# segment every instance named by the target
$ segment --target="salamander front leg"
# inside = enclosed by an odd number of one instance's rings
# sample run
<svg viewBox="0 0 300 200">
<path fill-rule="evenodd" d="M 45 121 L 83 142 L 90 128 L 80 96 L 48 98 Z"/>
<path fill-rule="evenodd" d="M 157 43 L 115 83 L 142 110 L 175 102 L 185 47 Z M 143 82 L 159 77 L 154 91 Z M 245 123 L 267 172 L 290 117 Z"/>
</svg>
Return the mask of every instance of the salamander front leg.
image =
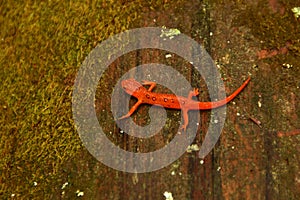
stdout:
<svg viewBox="0 0 300 200">
<path fill-rule="evenodd" d="M 119 120 L 130 117 L 135 111 L 135 109 L 136 111 L 139 106 L 140 104 L 141 106 L 142 102 L 140 99 L 137 103 L 136 101 L 136 104 L 132 106 L 132 107 L 127 114 L 117 119 Z"/>
<path fill-rule="evenodd" d="M 154 82 L 143 80 L 142 84 L 145 85 L 150 85 L 150 87 L 148 89 L 149 93 L 150 92 L 155 88 L 156 84 L 155 82 Z"/>
<path fill-rule="evenodd" d="M 199 92 L 198 88 L 194 88 L 194 90 L 189 92 L 188 99 L 189 100 L 191 100 L 193 96 L 197 96 L 199 93 Z"/>
</svg>

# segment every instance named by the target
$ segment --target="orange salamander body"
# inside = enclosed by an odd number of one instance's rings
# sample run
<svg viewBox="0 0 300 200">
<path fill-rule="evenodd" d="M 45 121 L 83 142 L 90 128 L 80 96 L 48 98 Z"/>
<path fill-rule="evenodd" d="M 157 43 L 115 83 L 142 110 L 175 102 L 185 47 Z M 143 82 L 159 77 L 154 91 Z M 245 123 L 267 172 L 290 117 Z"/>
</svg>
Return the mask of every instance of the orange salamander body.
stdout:
<svg viewBox="0 0 300 200">
<path fill-rule="evenodd" d="M 155 93 L 151 91 L 156 87 L 156 82 L 145 81 L 144 80 L 142 84 L 133 79 L 128 79 L 121 82 L 122 87 L 126 93 L 133 96 L 138 99 L 135 105 L 131 108 L 127 114 L 118 119 L 123 119 L 128 117 L 132 115 L 135 111 L 141 104 L 160 105 L 166 108 L 182 110 L 183 114 L 184 123 L 181 128 L 185 132 L 188 124 L 188 111 L 193 110 L 209 110 L 215 108 L 220 107 L 226 104 L 236 97 L 246 86 L 250 80 L 250 76 L 240 87 L 229 96 L 225 99 L 213 102 L 202 102 L 196 101 L 192 99 L 193 96 L 197 96 L 199 93 L 198 89 L 195 89 L 189 93 L 188 97 L 177 96 L 173 94 Z M 147 89 L 142 85 L 148 85 L 151 86 Z"/>
</svg>

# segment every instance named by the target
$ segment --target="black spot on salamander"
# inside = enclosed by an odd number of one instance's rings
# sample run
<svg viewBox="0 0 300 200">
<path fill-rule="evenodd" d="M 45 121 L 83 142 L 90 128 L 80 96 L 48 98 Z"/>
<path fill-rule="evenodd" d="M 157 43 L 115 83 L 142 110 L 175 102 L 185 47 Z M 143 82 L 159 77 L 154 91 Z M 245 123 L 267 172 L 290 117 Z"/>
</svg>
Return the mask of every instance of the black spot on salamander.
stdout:
<svg viewBox="0 0 300 200">
<path fill-rule="evenodd" d="M 174 99 L 171 99 L 171 103 L 174 103 Z"/>
<path fill-rule="evenodd" d="M 152 97 L 152 100 L 155 101 L 156 101 L 156 97 Z"/>
<path fill-rule="evenodd" d="M 146 94 L 146 98 L 149 99 L 150 99 L 150 95 L 148 94 Z"/>
<path fill-rule="evenodd" d="M 166 98 L 164 98 L 164 102 L 167 102 L 169 100 Z"/>
</svg>

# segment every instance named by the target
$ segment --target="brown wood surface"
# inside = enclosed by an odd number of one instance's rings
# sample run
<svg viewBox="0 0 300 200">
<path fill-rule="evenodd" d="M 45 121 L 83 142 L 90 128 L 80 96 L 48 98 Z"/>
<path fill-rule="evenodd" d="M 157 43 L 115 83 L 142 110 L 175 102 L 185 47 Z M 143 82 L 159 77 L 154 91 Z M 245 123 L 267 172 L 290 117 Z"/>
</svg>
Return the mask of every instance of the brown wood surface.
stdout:
<svg viewBox="0 0 300 200">
<path fill-rule="evenodd" d="M 157 9 L 144 8 L 141 22 L 133 27 L 164 26 L 171 28 L 177 28 L 197 41 L 204 46 L 218 64 L 224 80 L 227 95 L 239 87 L 248 75 L 252 76 L 251 82 L 239 96 L 227 108 L 227 119 L 221 137 L 212 152 L 204 160 L 204 164 L 200 163 L 201 159 L 197 157 L 198 152 L 186 153 L 171 165 L 157 171 L 139 174 L 126 173 L 114 170 L 98 162 L 86 152 L 81 153 L 87 159 L 74 165 L 86 172 L 83 174 L 75 170 L 73 176 L 80 179 L 86 179 L 88 188 L 85 195 L 97 199 L 166 199 L 163 195 L 165 191 L 171 192 L 174 199 L 294 199 L 300 195 L 299 150 L 299 135 L 284 137 L 285 133 L 300 128 L 299 117 L 299 65 L 291 69 L 283 68 L 278 60 L 259 60 L 257 54 L 260 50 L 259 41 L 247 26 L 237 25 L 234 22 L 238 14 L 237 10 L 247 9 L 251 3 L 239 4 L 235 5 L 227 1 L 220 1 L 214 4 L 207 1 L 183 1 L 172 8 L 166 8 L 162 7 Z M 110 94 L 117 80 L 130 69 L 138 65 L 149 63 L 165 63 L 172 66 L 182 74 L 192 83 L 193 87 L 201 87 L 202 92 L 199 99 L 203 101 L 209 100 L 205 84 L 189 65 L 175 56 L 170 61 L 165 58 L 165 53 L 158 50 L 141 50 L 126 55 L 115 61 L 105 75 L 103 82 L 107 87 L 100 85 L 96 98 L 97 110 L 99 114 L 99 120 L 106 132 L 111 141 L 128 151 L 141 152 L 148 152 L 162 147 L 173 138 L 177 131 L 180 111 L 168 110 L 168 115 L 172 121 L 171 125 L 149 140 L 142 140 L 120 133 L 109 112 L 103 115 L 101 110 L 110 110 Z M 194 143 L 200 146 L 208 127 L 211 111 L 201 112 L 201 124 Z M 132 117 L 137 124 L 146 125 L 149 121 L 148 113 L 149 106 L 142 106 Z M 156 91 L 163 92 L 170 92 L 164 88 L 158 87 Z M 282 133 L 283 137 L 278 137 L 278 132 Z M 258 106 L 258 102 L 262 102 L 262 107 Z M 260 126 L 254 122 L 262 122 Z"/>
</svg>

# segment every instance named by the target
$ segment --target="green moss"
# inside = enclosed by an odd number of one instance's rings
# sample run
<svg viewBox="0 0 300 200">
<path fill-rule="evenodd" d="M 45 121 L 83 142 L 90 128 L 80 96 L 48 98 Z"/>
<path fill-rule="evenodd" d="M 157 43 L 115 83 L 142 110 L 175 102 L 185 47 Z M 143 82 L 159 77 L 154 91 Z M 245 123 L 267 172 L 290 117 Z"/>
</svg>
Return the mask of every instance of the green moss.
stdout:
<svg viewBox="0 0 300 200">
<path fill-rule="evenodd" d="M 77 70 L 90 50 L 103 40 L 114 34 L 128 29 L 130 24 L 138 18 L 138 11 L 141 6 L 140 2 L 123 3 L 119 1 L 85 3 L 80 1 L 53 1 L 18 3 L 14 1 L 5 1 L 0 4 L 1 13 L 0 24 L 1 31 L 0 36 L 0 77 L 1 83 L 0 98 L 1 142 L 0 151 L 1 159 L 0 168 L 6 170 L 2 172 L 0 194 L 7 198 L 11 195 L 26 197 L 32 197 L 47 193 L 51 196 L 51 191 L 59 184 L 56 179 L 63 163 L 77 155 L 82 146 L 81 142 L 74 128 L 71 108 L 72 86 Z M 33 186 L 36 181 L 38 186 Z"/>
<path fill-rule="evenodd" d="M 169 7 L 171 3 L 165 3 L 165 1 L 132 1 L 128 2 L 120 1 L 60 1 L 56 0 L 39 2 L 35 1 L 21 2 L 4 0 L 0 5 L 1 14 L 0 19 L 0 76 L 1 83 L 0 98 L 0 125 L 1 135 L 0 152 L 1 158 L 0 167 L 5 170 L 1 172 L 1 178 L 0 197 L 9 198 L 13 193 L 16 197 L 31 198 L 36 196 L 53 197 L 55 191 L 60 191 L 60 185 L 64 183 L 61 172 L 61 168 L 67 160 L 73 159 L 78 156 L 82 145 L 74 126 L 71 107 L 72 87 L 76 73 L 87 54 L 100 42 L 115 34 L 128 29 L 140 16 L 143 7 Z M 34 187 L 34 182 L 38 183 Z"/>
<path fill-rule="evenodd" d="M 259 1 L 257 5 L 255 4 L 249 4 L 245 10 L 240 10 L 237 16 L 234 21 L 234 25 L 239 26 L 245 26 L 251 29 L 251 33 L 257 38 L 261 41 L 262 48 L 273 49 L 279 49 L 285 46 L 288 42 L 292 44 L 290 50 L 291 50 L 299 55 L 299 47 L 297 47 L 297 41 L 299 37 L 299 24 L 297 20 L 294 16 L 291 10 L 294 6 L 289 3 L 289 1 L 283 1 L 279 3 L 285 10 L 284 14 L 277 12 L 272 11 L 267 1 Z"/>
</svg>

